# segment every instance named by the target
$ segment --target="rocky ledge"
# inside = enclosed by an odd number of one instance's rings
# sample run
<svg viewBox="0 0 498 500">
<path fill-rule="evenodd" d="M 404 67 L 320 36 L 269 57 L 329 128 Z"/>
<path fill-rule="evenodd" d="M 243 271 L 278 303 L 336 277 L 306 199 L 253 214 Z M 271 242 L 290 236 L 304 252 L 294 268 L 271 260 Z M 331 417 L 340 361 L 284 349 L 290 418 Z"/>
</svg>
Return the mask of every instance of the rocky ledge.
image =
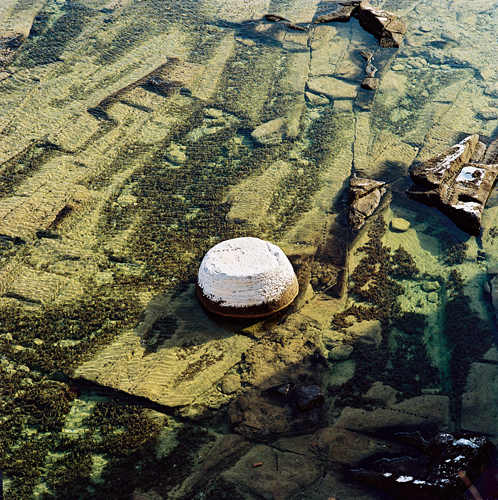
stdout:
<svg viewBox="0 0 498 500">
<path fill-rule="evenodd" d="M 281 22 L 287 29 L 295 29 L 305 31 L 313 24 L 321 24 L 335 22 L 347 22 L 353 17 L 358 18 L 361 27 L 378 39 L 381 47 L 399 47 L 402 41 L 404 35 L 407 30 L 407 24 L 398 18 L 396 14 L 388 11 L 375 8 L 367 0 L 341 0 L 337 1 L 323 2 L 311 23 L 305 26 L 300 26 L 287 20 L 282 16 L 275 14 L 268 14 L 264 16 L 265 20 L 271 22 Z"/>
<path fill-rule="evenodd" d="M 374 464 L 374 470 L 356 469 L 352 471 L 353 478 L 383 490 L 395 500 L 413 499 L 424 500 L 451 500 L 456 497 L 460 498 L 469 485 L 482 473 L 491 459 L 493 451 L 493 444 L 487 437 L 470 434 L 464 434 L 456 437 L 443 431 L 427 442 L 419 432 L 415 433 L 398 433 L 397 438 L 416 448 L 424 454 L 418 459 L 410 457 L 380 460 Z"/>
<path fill-rule="evenodd" d="M 486 160 L 491 156 L 487 153 L 495 149 L 496 141 L 492 142 L 488 148 L 480 141 L 478 135 L 470 135 L 460 142 L 414 169 L 411 173 L 411 178 L 414 183 L 407 192 L 408 196 L 426 205 L 435 207 L 446 215 L 461 229 L 476 236 L 481 229 L 481 219 L 483 210 L 498 174 L 498 163 L 487 164 Z"/>
<path fill-rule="evenodd" d="M 384 182 L 369 179 L 359 178 L 354 173 L 350 180 L 350 185 L 348 197 L 348 222 L 351 227 L 356 230 L 360 229 L 364 224 L 366 219 L 373 213 L 378 206 L 383 195 L 386 191 Z"/>
</svg>

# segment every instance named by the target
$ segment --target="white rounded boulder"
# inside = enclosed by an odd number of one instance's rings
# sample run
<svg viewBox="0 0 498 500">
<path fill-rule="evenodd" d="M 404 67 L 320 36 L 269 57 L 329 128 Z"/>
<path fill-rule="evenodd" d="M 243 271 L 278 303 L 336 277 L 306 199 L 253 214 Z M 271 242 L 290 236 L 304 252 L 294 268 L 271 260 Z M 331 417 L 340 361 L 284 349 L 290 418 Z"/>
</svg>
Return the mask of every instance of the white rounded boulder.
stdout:
<svg viewBox="0 0 498 500">
<path fill-rule="evenodd" d="M 251 237 L 244 237 L 224 241 L 216 245 L 207 252 L 201 264 L 198 274 L 197 295 L 201 303 L 206 309 L 224 316 L 244 318 L 252 318 L 263 317 L 283 309 L 292 303 L 299 291 L 298 281 L 291 264 L 281 249 L 272 243 Z"/>
</svg>

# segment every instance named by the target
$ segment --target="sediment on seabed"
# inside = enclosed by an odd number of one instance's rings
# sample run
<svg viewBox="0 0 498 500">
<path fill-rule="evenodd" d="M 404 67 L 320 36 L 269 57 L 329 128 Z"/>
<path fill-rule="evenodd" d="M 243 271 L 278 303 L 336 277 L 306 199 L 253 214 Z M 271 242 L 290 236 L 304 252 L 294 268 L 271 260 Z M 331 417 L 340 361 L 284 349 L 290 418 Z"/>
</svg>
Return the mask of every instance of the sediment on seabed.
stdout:
<svg viewBox="0 0 498 500">
<path fill-rule="evenodd" d="M 118 498 L 184 499 L 241 498 L 321 499 L 330 497 L 369 500 L 378 493 L 342 474 L 377 457 L 399 457 L 410 453 L 393 432 L 419 430 L 429 439 L 438 431 L 483 433 L 496 443 L 495 373 L 496 279 L 498 273 L 496 193 L 492 192 L 482 216 L 482 232 L 475 238 L 460 231 L 445 216 L 406 197 L 410 171 L 472 133 L 491 141 L 496 135 L 496 73 L 489 67 L 497 24 L 491 2 L 407 5 L 393 0 L 381 6 L 409 24 L 400 48 L 384 47 L 352 17 L 348 22 L 311 24 L 329 6 L 319 2 L 180 2 L 84 0 L 74 3 L 8 0 L 0 6 L 0 177 L 0 280 L 1 462 L 8 498 Z M 198 267 L 207 250 L 222 241 L 243 236 L 255 236 L 278 245 L 289 258 L 299 281 L 299 294 L 291 307 L 261 321 L 229 320 L 203 311 L 194 294 Z M 384 183 L 378 207 L 357 232 L 346 225 L 349 181 L 352 175 Z M 376 90 L 361 88 L 366 77 L 379 79 Z"/>
</svg>

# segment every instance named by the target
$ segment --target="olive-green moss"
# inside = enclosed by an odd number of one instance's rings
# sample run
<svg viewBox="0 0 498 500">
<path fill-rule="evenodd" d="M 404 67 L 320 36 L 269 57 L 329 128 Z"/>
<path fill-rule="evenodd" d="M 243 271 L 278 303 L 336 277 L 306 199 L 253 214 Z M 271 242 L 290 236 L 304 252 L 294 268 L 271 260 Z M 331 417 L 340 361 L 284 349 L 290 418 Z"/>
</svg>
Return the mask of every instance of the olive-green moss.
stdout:
<svg viewBox="0 0 498 500">
<path fill-rule="evenodd" d="M 104 405 L 99 408 L 104 414 L 99 427 L 104 434 L 115 433 L 114 444 L 111 450 L 97 440 L 88 438 L 62 443 L 59 449 L 64 450 L 72 446 L 64 458 L 57 463 L 54 471 L 49 474 L 49 484 L 53 491 L 42 496 L 43 500 L 69 498 L 71 491 L 77 491 L 79 500 L 90 500 L 94 498 L 105 500 L 132 499 L 134 490 L 146 492 L 152 490 L 166 498 L 171 489 L 183 482 L 191 472 L 194 465 L 196 456 L 200 447 L 213 440 L 212 436 L 202 429 L 196 429 L 189 426 L 182 427 L 176 437 L 178 444 L 167 454 L 157 459 L 155 449 L 160 428 L 138 408 L 115 405 L 109 407 Z M 89 461 L 90 453 L 103 453 L 110 459 L 105 466 L 98 483 L 92 482 L 89 476 Z M 82 461 L 81 465 L 77 463 L 78 456 Z M 113 449 L 116 445 L 118 452 Z M 68 464 L 71 472 L 67 471 Z M 73 481 L 71 485 L 69 478 Z"/>
<path fill-rule="evenodd" d="M 55 13 L 49 11 L 43 12 L 39 20 L 35 20 L 34 28 L 14 64 L 24 67 L 30 67 L 38 65 L 49 64 L 58 60 L 63 51 L 67 49 L 67 44 L 76 38 L 83 30 L 92 17 L 96 15 L 96 12 L 77 2 L 71 2 L 65 4 L 61 9 L 64 15 L 55 14 L 56 19 L 52 24 L 47 16 L 53 16 Z"/>
<path fill-rule="evenodd" d="M 327 166 L 331 164 L 336 157 L 352 146 L 350 143 L 351 138 L 348 132 L 352 127 L 352 117 L 351 113 L 337 113 L 331 108 L 326 108 L 321 116 L 315 120 L 307 133 L 308 137 L 311 142 L 310 146 L 306 151 L 306 157 L 310 159 L 315 165 Z"/>
<path fill-rule="evenodd" d="M 347 405 L 351 397 L 360 398 L 361 404 L 366 404 L 361 397 L 370 387 L 374 381 L 383 381 L 403 393 L 403 398 L 421 394 L 421 389 L 437 387 L 440 381 L 438 370 L 433 366 L 423 338 L 426 321 L 425 315 L 410 313 L 402 313 L 398 297 L 404 293 L 404 288 L 397 280 L 402 279 L 414 279 L 419 272 L 411 255 L 401 246 L 393 252 L 383 244 L 382 239 L 386 231 L 386 223 L 381 215 L 372 224 L 368 231 L 369 240 L 358 250 L 366 254 L 360 261 L 350 276 L 354 286 L 349 290 L 353 297 L 362 303 L 353 304 L 341 313 L 335 315 L 332 320 L 334 328 L 346 328 L 351 325 L 345 319 L 351 315 L 359 321 L 380 319 L 382 327 L 382 342 L 378 346 L 355 342 L 352 358 L 358 360 L 353 378 L 339 388 L 330 388 L 330 395 L 340 395 L 341 405 Z"/>
<path fill-rule="evenodd" d="M 33 491 L 42 473 L 44 463 L 50 440 L 44 437 L 37 439 L 33 437 L 29 437 L 14 447 L 10 447 L 7 451 L 0 456 L 0 467 L 3 472 L 11 481 L 9 489 L 6 493 L 6 497 L 10 500 L 28 500 L 32 498 Z"/>
<path fill-rule="evenodd" d="M 441 382 L 439 371 L 432 363 L 432 359 L 428 354 L 424 340 L 424 332 L 426 325 L 426 316 L 419 313 L 407 312 L 402 315 L 396 323 L 396 328 L 391 331 L 391 342 L 394 341 L 396 346 L 393 351 L 389 363 L 386 378 L 391 386 L 403 392 L 405 397 L 419 395 L 422 388 L 438 388 Z"/>
<path fill-rule="evenodd" d="M 391 268 L 390 272 L 392 276 L 399 278 L 414 278 L 420 271 L 416 265 L 415 261 L 411 255 L 406 251 L 401 244 L 394 252 L 391 258 Z"/>
<path fill-rule="evenodd" d="M 29 176 L 34 174 L 43 164 L 60 154 L 56 146 L 47 142 L 40 141 L 33 143 L 20 153 L 2 164 L 1 171 L 2 181 L 0 187 L 0 196 L 3 198 L 11 195 L 16 187 Z M 9 135 L 9 126 L 4 131 L 4 135 Z"/>
<path fill-rule="evenodd" d="M 0 334 L 12 334 L 13 340 L 4 340 L 0 342 L 0 353 L 14 362 L 45 373 L 59 371 L 71 375 L 74 368 L 117 337 L 125 328 L 135 326 L 139 313 L 139 307 L 132 293 L 125 293 L 119 298 L 114 297 L 111 289 L 108 296 L 105 290 L 99 290 L 99 296 L 92 296 L 90 291 L 85 298 L 63 305 L 45 305 L 34 311 L 27 311 L 19 307 L 10 307 L 0 308 Z M 42 349 L 34 344 L 35 338 L 42 341 Z M 64 345 L 63 341 L 67 341 L 74 345 Z"/>
<path fill-rule="evenodd" d="M 383 245 L 382 239 L 387 227 L 384 219 L 381 215 L 374 221 L 368 232 L 369 239 L 366 244 L 357 250 L 366 253 L 352 273 L 351 278 L 353 285 L 349 293 L 365 304 L 353 306 L 334 316 L 333 322 L 338 326 L 343 326 L 344 318 L 351 314 L 357 317 L 359 321 L 367 319 L 378 319 L 386 326 L 399 317 L 401 309 L 397 298 L 404 293 L 404 287 L 396 280 L 391 277 L 399 272 L 399 252 L 392 257 L 390 248 Z"/>
<path fill-rule="evenodd" d="M 160 421 L 151 417 L 148 411 L 136 406 L 111 402 L 97 402 L 90 416 L 82 422 L 89 430 L 75 438 L 53 433 L 37 437 L 24 438 L 20 444 L 13 445 L 2 436 L 2 453 L 0 457 L 0 466 L 11 482 L 7 494 L 9 499 L 22 500 L 31 500 L 34 486 L 41 481 L 49 490 L 39 496 L 45 500 L 52 500 L 64 498 L 77 498 L 83 500 L 98 498 L 103 500 L 132 499 L 134 490 L 147 491 L 153 489 L 165 498 L 170 490 L 185 480 L 191 472 L 200 447 L 214 439 L 206 430 L 186 426 L 182 427 L 176 437 L 178 444 L 167 454 L 159 458 L 155 455 L 159 434 L 166 424 L 167 420 Z M 106 461 L 98 482 L 92 481 L 93 458 L 97 455 Z M 49 462 L 47 470 L 46 458 L 49 451 L 56 459 Z"/>
</svg>

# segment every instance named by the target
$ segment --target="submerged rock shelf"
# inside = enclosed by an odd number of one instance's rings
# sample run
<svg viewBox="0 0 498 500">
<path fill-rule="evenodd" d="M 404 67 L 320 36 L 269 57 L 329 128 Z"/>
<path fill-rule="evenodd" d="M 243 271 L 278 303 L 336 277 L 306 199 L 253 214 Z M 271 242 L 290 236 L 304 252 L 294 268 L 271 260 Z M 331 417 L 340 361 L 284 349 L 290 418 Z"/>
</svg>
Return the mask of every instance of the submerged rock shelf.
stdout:
<svg viewBox="0 0 498 500">
<path fill-rule="evenodd" d="M 301 2 L 232 1 L 183 2 L 84 0 L 74 3 L 8 0 L 0 5 L 0 127 L 0 341 L 2 465 L 7 496 L 20 499 L 243 499 L 320 500 L 327 498 L 374 500 L 379 492 L 349 476 L 348 469 L 365 467 L 374 457 L 399 458 L 414 454 L 394 433 L 419 431 L 427 442 L 444 430 L 457 442 L 461 431 L 498 441 L 494 383 L 496 359 L 495 332 L 498 217 L 496 193 L 490 189 L 496 160 L 497 72 L 491 67 L 497 22 L 493 2 Z M 203 256 L 219 242 L 249 236 L 274 243 L 288 256 L 300 290 L 291 307 L 265 319 L 229 319 L 203 310 L 194 289 Z M 421 176 L 420 167 L 464 138 L 464 131 L 473 131 L 480 140 L 450 175 L 424 186 L 442 199 L 442 185 L 479 200 L 479 234 L 475 238 L 457 228 L 445 215 L 406 196 L 411 177 Z M 479 475 L 483 460 L 467 475 L 484 497 L 487 493 Z M 468 192 L 479 173 L 485 190 Z"/>
</svg>

